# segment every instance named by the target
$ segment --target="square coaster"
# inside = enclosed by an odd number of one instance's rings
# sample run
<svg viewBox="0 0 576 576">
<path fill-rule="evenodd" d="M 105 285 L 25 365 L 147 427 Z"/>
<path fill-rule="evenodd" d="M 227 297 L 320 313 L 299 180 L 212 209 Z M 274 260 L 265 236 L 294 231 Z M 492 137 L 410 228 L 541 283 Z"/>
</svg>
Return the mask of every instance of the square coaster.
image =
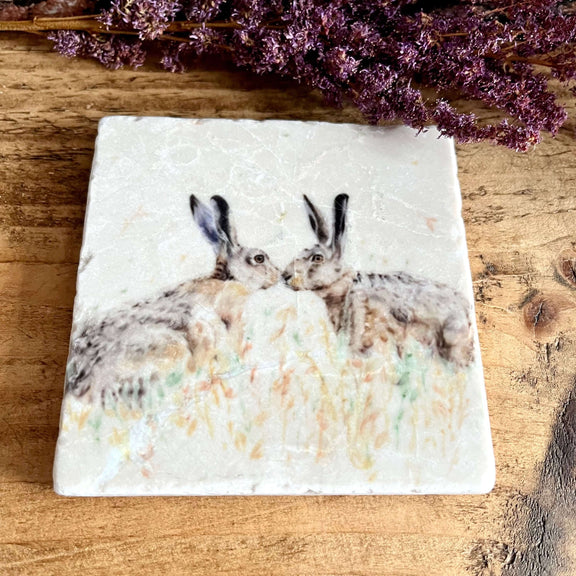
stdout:
<svg viewBox="0 0 576 576">
<path fill-rule="evenodd" d="M 453 143 L 431 129 L 419 136 L 405 127 L 380 128 L 303 122 L 111 117 L 100 122 L 90 186 L 59 435 L 54 470 L 55 491 L 64 495 L 162 495 L 482 493 L 494 486 L 494 464 Z"/>
</svg>

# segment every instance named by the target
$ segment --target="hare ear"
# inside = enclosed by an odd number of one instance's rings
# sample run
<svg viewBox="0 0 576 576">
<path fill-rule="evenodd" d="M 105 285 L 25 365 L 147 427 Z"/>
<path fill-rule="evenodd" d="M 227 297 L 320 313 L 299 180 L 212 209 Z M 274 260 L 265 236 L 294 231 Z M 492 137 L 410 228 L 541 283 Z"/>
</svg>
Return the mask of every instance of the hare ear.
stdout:
<svg viewBox="0 0 576 576">
<path fill-rule="evenodd" d="M 342 256 L 346 222 L 346 216 L 349 198 L 348 194 L 339 194 L 334 201 L 334 229 L 332 243 L 332 248 L 337 257 Z"/>
<path fill-rule="evenodd" d="M 307 212 L 312 229 L 316 235 L 319 243 L 325 245 L 328 243 L 329 235 L 327 224 L 323 216 L 306 195 L 303 195 Z"/>
<path fill-rule="evenodd" d="M 204 204 L 195 196 L 191 194 L 190 199 L 190 206 L 194 220 L 198 225 L 207 241 L 211 244 L 216 253 L 220 252 L 221 240 L 216 227 L 216 224 L 212 210 Z"/>
<path fill-rule="evenodd" d="M 238 246 L 236 231 L 234 226 L 230 219 L 230 209 L 226 200 L 219 195 L 215 195 L 211 199 L 216 221 L 216 227 L 221 240 L 226 246 L 228 251 L 231 251 L 231 249 Z"/>
</svg>

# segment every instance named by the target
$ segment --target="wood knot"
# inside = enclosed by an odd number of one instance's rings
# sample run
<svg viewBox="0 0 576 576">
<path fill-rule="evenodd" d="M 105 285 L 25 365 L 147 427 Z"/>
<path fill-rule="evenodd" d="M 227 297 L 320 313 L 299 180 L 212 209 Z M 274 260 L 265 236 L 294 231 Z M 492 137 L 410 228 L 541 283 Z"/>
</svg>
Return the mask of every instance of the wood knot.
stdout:
<svg viewBox="0 0 576 576">
<path fill-rule="evenodd" d="M 557 272 L 563 283 L 567 283 L 569 287 L 576 289 L 576 252 L 573 250 L 566 250 L 561 252 L 557 260 Z"/>
<path fill-rule="evenodd" d="M 536 336 L 540 336 L 544 334 L 549 333 L 557 320 L 559 316 L 560 306 L 551 297 L 547 297 L 537 292 L 524 306 L 523 311 L 524 323 L 529 329 L 533 330 Z"/>
</svg>

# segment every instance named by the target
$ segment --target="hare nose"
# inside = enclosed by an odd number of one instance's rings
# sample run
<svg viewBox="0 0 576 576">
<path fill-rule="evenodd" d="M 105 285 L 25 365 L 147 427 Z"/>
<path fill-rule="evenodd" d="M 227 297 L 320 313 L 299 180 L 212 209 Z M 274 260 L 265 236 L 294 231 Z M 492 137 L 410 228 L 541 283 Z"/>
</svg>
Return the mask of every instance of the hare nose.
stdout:
<svg viewBox="0 0 576 576">
<path fill-rule="evenodd" d="M 282 277 L 285 282 L 287 282 L 292 278 L 292 274 L 286 271 L 282 273 Z"/>
</svg>

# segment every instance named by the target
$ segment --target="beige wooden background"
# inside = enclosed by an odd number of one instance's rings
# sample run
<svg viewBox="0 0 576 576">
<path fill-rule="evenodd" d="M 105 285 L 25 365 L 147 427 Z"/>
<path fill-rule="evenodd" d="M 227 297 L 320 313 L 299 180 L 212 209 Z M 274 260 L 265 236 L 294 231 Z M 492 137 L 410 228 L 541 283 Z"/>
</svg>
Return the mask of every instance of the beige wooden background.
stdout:
<svg viewBox="0 0 576 576">
<path fill-rule="evenodd" d="M 85 200 L 98 119 L 109 114 L 343 121 L 360 120 L 355 110 L 337 111 L 324 107 L 320 98 L 288 82 L 261 78 L 211 63 L 184 75 L 170 75 L 155 68 L 110 72 L 89 61 L 69 61 L 51 52 L 50 44 L 39 38 L 5 33 L 0 40 L 0 575 L 126 574 L 213 575 L 417 575 L 530 576 L 576 574 L 576 374 L 574 313 L 576 304 L 576 143 L 573 123 L 525 156 L 483 144 L 458 147 L 458 158 L 497 466 L 497 485 L 491 495 L 468 497 L 353 497 L 64 499 L 52 492 L 51 469 L 57 431 Z"/>
</svg>

